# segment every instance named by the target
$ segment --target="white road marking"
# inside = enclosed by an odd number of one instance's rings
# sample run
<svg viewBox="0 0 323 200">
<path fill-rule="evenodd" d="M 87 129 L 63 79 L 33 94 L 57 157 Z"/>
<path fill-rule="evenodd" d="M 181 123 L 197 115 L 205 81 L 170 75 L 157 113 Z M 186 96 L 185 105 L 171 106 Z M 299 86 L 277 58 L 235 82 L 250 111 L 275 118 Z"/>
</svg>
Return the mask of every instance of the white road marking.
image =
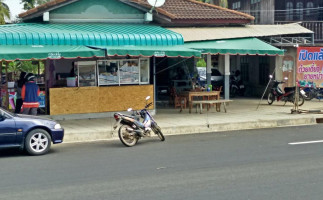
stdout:
<svg viewBox="0 0 323 200">
<path fill-rule="evenodd" d="M 323 143 L 323 140 L 319 140 L 315 141 L 308 141 L 300 142 L 288 143 L 289 145 L 293 145 L 306 144 L 321 143 Z"/>
</svg>

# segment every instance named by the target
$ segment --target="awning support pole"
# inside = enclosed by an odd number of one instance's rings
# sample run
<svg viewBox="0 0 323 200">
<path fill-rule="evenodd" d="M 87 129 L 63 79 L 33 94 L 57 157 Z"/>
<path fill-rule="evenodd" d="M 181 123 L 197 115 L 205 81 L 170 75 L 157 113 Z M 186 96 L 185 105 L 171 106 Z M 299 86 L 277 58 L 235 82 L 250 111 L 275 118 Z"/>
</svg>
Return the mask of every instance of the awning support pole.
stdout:
<svg viewBox="0 0 323 200">
<path fill-rule="evenodd" d="M 154 106 L 155 114 L 157 114 L 156 104 L 157 96 L 157 92 L 156 87 L 157 89 L 156 84 L 156 58 L 157 57 L 153 56 L 153 78 L 154 94 Z"/>
<path fill-rule="evenodd" d="M 7 62 L 5 62 L 6 68 L 5 67 L 6 79 L 6 85 L 5 87 L 6 95 L 5 107 L 8 111 L 9 107 L 9 98 L 8 83 L 9 79 L 8 78 L 8 71 L 9 63 Z"/>
<path fill-rule="evenodd" d="M 230 56 L 229 54 L 225 54 L 225 78 L 224 82 L 225 84 L 224 89 L 225 99 L 229 99 L 230 95 L 230 82 L 229 84 L 230 78 Z"/>
<path fill-rule="evenodd" d="M 212 67 L 211 64 L 211 55 L 209 52 L 207 55 L 207 59 L 206 74 L 207 85 L 206 89 L 210 84 L 211 86 L 211 72 L 212 74 L 211 67 Z"/>
</svg>

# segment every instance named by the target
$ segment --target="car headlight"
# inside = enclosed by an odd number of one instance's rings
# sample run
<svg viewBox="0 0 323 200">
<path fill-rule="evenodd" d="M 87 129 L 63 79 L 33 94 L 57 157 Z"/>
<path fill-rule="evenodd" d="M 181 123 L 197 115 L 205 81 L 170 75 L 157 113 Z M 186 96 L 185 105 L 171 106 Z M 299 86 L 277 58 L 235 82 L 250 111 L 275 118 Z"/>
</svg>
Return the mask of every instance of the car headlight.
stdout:
<svg viewBox="0 0 323 200">
<path fill-rule="evenodd" d="M 61 129 L 62 128 L 60 124 L 56 124 L 54 127 L 54 129 Z"/>
</svg>

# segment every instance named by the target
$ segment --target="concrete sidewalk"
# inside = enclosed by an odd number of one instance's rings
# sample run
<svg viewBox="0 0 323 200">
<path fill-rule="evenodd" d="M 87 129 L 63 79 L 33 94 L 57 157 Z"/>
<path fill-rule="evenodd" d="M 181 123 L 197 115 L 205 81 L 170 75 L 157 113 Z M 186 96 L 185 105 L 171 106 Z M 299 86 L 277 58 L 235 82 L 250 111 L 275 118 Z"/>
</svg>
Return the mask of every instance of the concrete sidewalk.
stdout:
<svg viewBox="0 0 323 200">
<path fill-rule="evenodd" d="M 221 105 L 221 112 L 216 112 L 214 107 L 207 112 L 205 108 L 203 114 L 197 113 L 194 107 L 190 115 L 187 108 L 181 112 L 177 109 L 171 108 L 167 106 L 157 106 L 157 113 L 154 117 L 160 127 L 165 135 L 176 134 L 181 134 L 198 133 L 248 129 L 267 128 L 302 125 L 309 125 L 316 124 L 317 120 L 323 118 L 323 114 L 291 114 L 291 110 L 294 106 L 290 103 L 274 102 L 273 105 L 268 105 L 266 100 L 261 101 L 260 108 L 256 109 L 260 99 L 242 98 L 235 98 L 227 107 L 227 114 Z M 108 117 L 94 119 L 60 120 L 63 116 L 53 116 L 53 118 L 59 121 L 65 130 L 64 142 L 77 142 L 108 139 L 118 138 L 117 131 L 112 132 L 112 127 L 115 122 L 114 118 Z M 323 110 L 323 102 L 315 99 L 311 101 L 305 101 L 304 105 L 299 109 L 308 110 Z"/>
</svg>

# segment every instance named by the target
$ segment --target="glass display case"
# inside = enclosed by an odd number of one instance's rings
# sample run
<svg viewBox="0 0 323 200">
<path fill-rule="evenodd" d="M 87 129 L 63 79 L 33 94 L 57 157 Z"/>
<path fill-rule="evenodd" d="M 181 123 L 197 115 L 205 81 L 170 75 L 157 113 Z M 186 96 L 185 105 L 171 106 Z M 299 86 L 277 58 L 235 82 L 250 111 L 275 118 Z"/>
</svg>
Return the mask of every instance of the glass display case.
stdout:
<svg viewBox="0 0 323 200">
<path fill-rule="evenodd" d="M 119 78 L 118 65 L 119 65 L 118 61 L 98 61 L 98 84 L 101 85 L 114 85 L 119 84 Z"/>
<path fill-rule="evenodd" d="M 84 61 L 82 62 L 77 62 L 78 76 L 78 85 L 79 87 L 90 86 L 94 86 L 98 85 L 96 83 L 96 62 L 94 61 Z"/>
<path fill-rule="evenodd" d="M 97 62 L 98 80 L 98 86 L 108 85 L 112 85 L 133 84 L 149 84 L 149 58 L 143 59 L 133 59 L 111 60 L 102 60 Z"/>
<path fill-rule="evenodd" d="M 119 61 L 120 65 L 119 64 L 120 78 L 120 84 L 138 84 L 139 82 L 139 60 L 123 60 Z"/>
<path fill-rule="evenodd" d="M 139 60 L 140 64 L 140 80 L 141 84 L 149 84 L 149 76 L 150 72 L 149 68 L 150 70 L 149 60 L 148 58 L 144 58 Z"/>
</svg>

